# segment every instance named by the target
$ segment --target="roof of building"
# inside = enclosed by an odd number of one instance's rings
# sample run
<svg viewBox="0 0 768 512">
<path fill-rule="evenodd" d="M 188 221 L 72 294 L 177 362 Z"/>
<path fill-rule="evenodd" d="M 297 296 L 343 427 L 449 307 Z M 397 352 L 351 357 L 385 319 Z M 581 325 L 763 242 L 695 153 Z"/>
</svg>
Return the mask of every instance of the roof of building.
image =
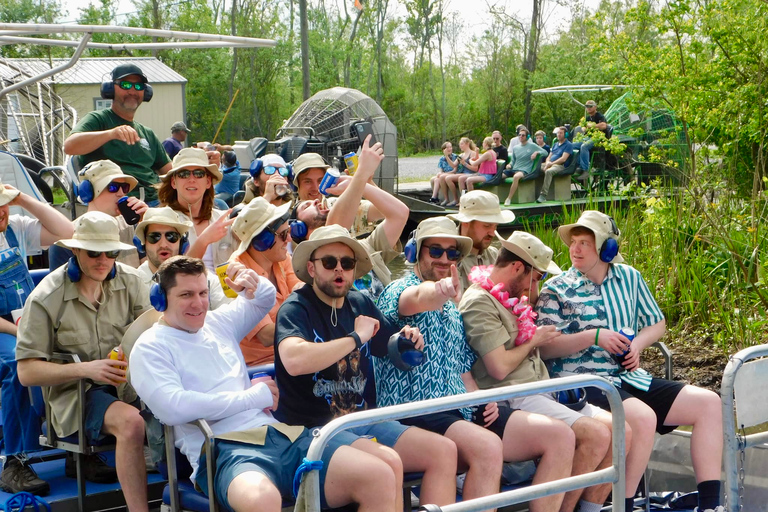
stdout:
<svg viewBox="0 0 768 512">
<path fill-rule="evenodd" d="M 60 84 L 77 85 L 99 84 L 108 79 L 112 69 L 120 64 L 129 63 L 135 64 L 141 68 L 151 84 L 170 83 L 186 83 L 188 80 L 154 57 L 133 57 L 121 58 L 81 58 L 73 67 L 46 79 Z M 14 67 L 23 70 L 25 77 L 35 75 L 68 62 L 70 59 L 54 59 L 50 62 L 46 59 L 0 59 L 0 77 L 6 79 L 13 79 L 19 76 Z"/>
</svg>

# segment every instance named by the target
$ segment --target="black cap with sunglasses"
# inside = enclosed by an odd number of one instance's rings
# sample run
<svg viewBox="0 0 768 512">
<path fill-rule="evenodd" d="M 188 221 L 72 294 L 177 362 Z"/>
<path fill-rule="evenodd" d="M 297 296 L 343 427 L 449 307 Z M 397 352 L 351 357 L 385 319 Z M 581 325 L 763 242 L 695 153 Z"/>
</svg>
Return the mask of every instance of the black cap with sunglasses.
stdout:
<svg viewBox="0 0 768 512">
<path fill-rule="evenodd" d="M 129 76 L 134 75 L 141 77 L 143 83 L 147 83 L 148 79 L 141 69 L 137 65 L 129 63 L 119 65 L 113 69 L 111 74 L 113 81 L 117 81 Z"/>
</svg>

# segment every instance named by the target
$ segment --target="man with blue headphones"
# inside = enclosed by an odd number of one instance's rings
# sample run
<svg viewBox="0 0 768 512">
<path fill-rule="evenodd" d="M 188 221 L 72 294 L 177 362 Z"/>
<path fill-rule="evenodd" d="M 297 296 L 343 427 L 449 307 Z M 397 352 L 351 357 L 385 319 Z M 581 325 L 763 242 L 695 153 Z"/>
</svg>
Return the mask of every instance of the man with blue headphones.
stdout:
<svg viewBox="0 0 768 512">
<path fill-rule="evenodd" d="M 78 426 L 77 380 L 86 379 L 86 433 L 89 443 L 94 443 L 109 435 L 115 436 L 117 470 L 107 465 L 97 456 L 87 456 L 84 468 L 86 479 L 96 482 L 109 482 L 119 478 L 128 508 L 132 511 L 147 512 L 146 469 L 143 448 L 145 432 L 144 421 L 134 405 L 136 395 L 132 388 L 122 386 L 126 381 L 126 362 L 108 358 L 113 349 L 119 348 L 123 335 L 130 324 L 144 312 L 151 309 L 147 288 L 136 270 L 115 261 L 120 251 L 132 249 L 132 245 L 120 242 L 117 222 L 113 217 L 101 212 L 88 212 L 76 220 L 73 237 L 56 243 L 73 250 L 73 256 L 68 263 L 50 273 L 32 292 L 22 314 L 16 351 L 19 379 L 23 386 L 49 386 L 46 399 L 51 406 L 52 416 L 48 418 L 49 428 L 54 428 L 60 438 L 76 433 Z M 52 361 L 55 351 L 77 355 L 82 363 L 59 364 Z M 75 476 L 74 458 L 68 457 L 65 467 L 66 476 Z"/>
<path fill-rule="evenodd" d="M 159 182 L 158 175 L 164 174 L 171 169 L 171 161 L 160 140 L 151 129 L 133 120 L 140 105 L 151 100 L 153 92 L 146 76 L 136 64 L 126 63 L 115 67 L 111 73 L 111 80 L 104 82 L 101 88 L 101 97 L 113 100 L 110 108 L 88 113 L 80 120 L 64 143 L 64 150 L 68 155 L 80 155 L 80 164 L 84 165 L 92 161 L 109 159 L 116 163 L 127 173 L 135 177 L 139 183 L 138 189 L 132 191 L 131 195 L 141 198 L 151 206 L 158 206 L 157 191 L 153 185 Z"/>
<path fill-rule="evenodd" d="M 698 490 L 699 512 L 723 512 L 720 502 L 720 481 L 723 441 L 721 401 L 716 393 L 679 382 L 656 378 L 640 368 L 640 353 L 665 335 L 666 320 L 641 274 L 632 266 L 625 264 L 619 249 L 620 232 L 613 218 L 600 211 L 583 211 L 576 223 L 562 226 L 558 230 L 560 238 L 568 247 L 572 267 L 564 273 L 546 282 L 537 305 L 538 323 L 542 325 L 565 324 L 562 337 L 541 349 L 541 356 L 546 359 L 552 376 L 593 373 L 611 380 L 622 396 L 626 420 L 632 431 L 631 449 L 626 460 L 626 485 L 628 506 L 646 469 L 654 443 L 654 433 L 665 434 L 682 425 L 692 425 L 691 452 Z M 604 408 L 608 407 L 606 396 L 593 388 L 587 388 L 587 398 L 589 402 Z"/>
</svg>

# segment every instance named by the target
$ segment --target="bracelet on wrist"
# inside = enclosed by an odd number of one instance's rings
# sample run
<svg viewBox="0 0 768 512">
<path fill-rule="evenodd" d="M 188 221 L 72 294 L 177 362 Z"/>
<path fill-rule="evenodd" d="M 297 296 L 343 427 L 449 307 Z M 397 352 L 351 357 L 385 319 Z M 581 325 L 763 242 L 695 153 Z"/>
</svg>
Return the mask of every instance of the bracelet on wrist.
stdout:
<svg viewBox="0 0 768 512">
<path fill-rule="evenodd" d="M 360 337 L 359 336 L 355 331 L 351 331 L 347 336 L 353 338 L 356 347 L 359 351 L 362 348 L 363 344 Z"/>
<path fill-rule="evenodd" d="M 600 328 L 597 328 L 595 338 L 594 344 L 595 346 L 599 346 L 599 336 Z"/>
</svg>

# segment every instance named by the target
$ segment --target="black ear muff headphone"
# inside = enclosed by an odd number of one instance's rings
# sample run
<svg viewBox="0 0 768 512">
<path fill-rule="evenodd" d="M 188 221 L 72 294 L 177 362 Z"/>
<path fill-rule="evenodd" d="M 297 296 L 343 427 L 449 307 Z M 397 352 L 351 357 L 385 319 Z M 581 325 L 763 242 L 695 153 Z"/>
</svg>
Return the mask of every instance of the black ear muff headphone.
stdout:
<svg viewBox="0 0 768 512">
<path fill-rule="evenodd" d="M 619 251 L 618 237 L 620 236 L 620 232 L 613 218 L 609 216 L 609 218 L 611 225 L 611 233 L 615 236 L 607 238 L 601 246 L 599 255 L 602 262 L 610 263 L 615 258 Z"/>
<path fill-rule="evenodd" d="M 77 259 L 74 255 L 68 260 L 67 266 L 66 273 L 71 282 L 79 282 L 82 276 L 82 272 Z M 116 262 L 105 279 L 107 281 L 108 281 L 116 277 Z"/>
<path fill-rule="evenodd" d="M 404 248 L 404 257 L 408 263 L 415 264 L 418 259 L 416 237 L 415 239 L 416 230 L 412 231 L 406 244 Z"/>
<path fill-rule="evenodd" d="M 103 81 L 100 88 L 100 94 L 102 99 L 114 99 L 115 95 L 115 82 L 110 80 L 111 81 Z M 153 94 L 153 90 L 151 85 L 144 83 L 143 98 L 142 102 L 148 102 L 152 100 Z"/>
</svg>

